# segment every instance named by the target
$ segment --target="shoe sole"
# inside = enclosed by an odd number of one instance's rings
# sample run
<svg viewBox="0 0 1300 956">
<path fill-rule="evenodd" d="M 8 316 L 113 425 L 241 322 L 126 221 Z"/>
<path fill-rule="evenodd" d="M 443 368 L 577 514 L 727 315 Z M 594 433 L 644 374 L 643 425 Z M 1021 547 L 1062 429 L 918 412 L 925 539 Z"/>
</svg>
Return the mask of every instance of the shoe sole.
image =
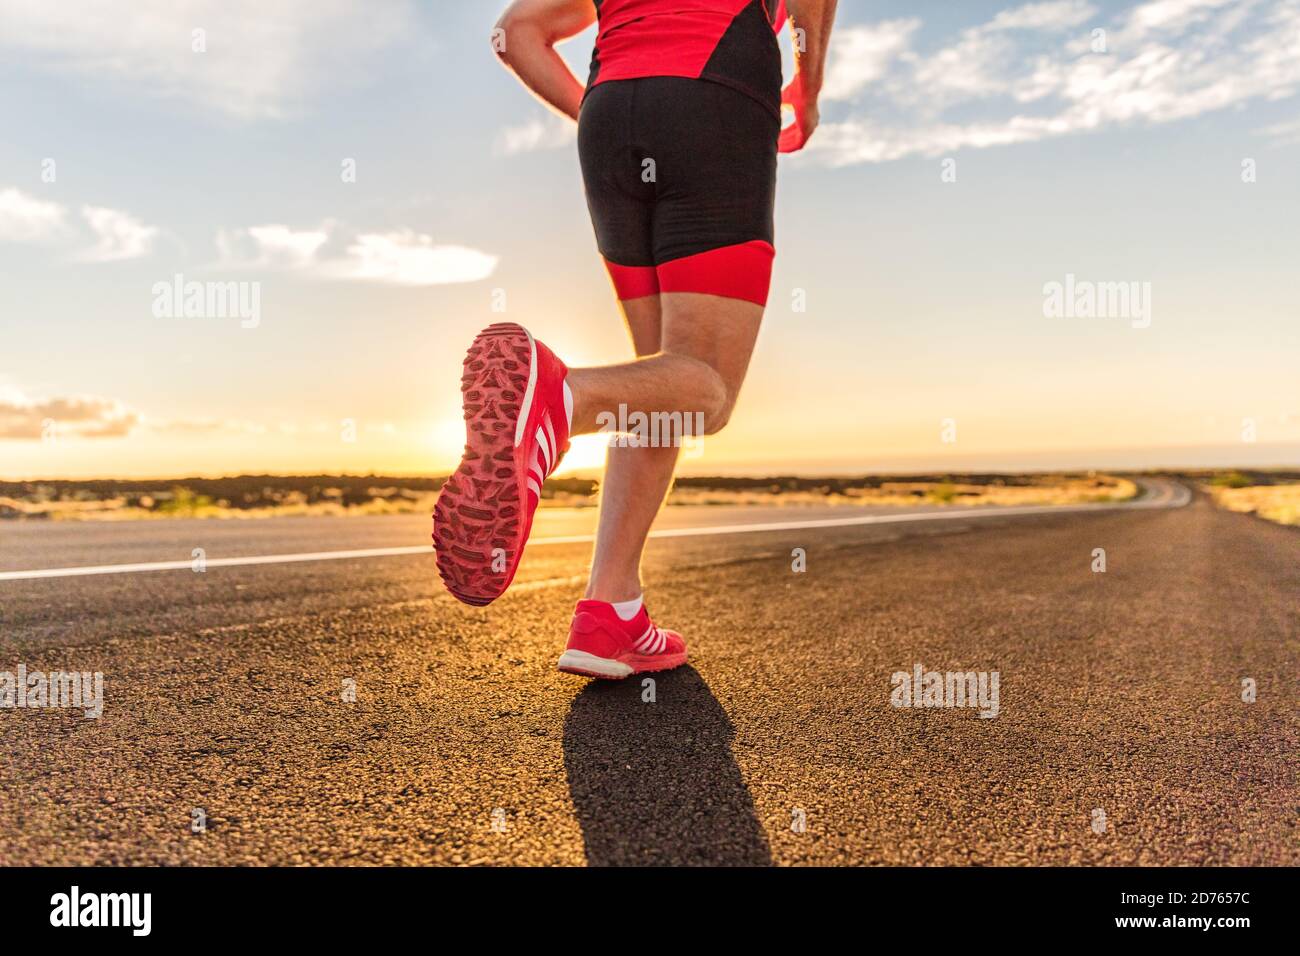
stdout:
<svg viewBox="0 0 1300 956">
<path fill-rule="evenodd" d="M 593 678 L 614 680 L 623 679 L 634 674 L 662 671 L 672 669 L 685 664 L 687 659 L 687 653 L 649 656 L 632 655 L 626 660 L 604 658 L 579 650 L 566 650 L 556 665 L 559 671 Z"/>
<path fill-rule="evenodd" d="M 523 546 L 526 499 L 516 449 L 530 413 L 537 377 L 536 347 L 529 333 L 516 323 L 498 323 L 477 334 L 464 359 L 461 388 L 466 434 L 465 452 L 460 465 L 443 486 L 433 513 L 433 538 L 439 574 L 453 596 L 471 606 L 486 606 L 506 591 L 514 576 Z M 502 556 L 507 561 L 502 571 L 493 570 L 494 556 L 499 567 Z"/>
</svg>

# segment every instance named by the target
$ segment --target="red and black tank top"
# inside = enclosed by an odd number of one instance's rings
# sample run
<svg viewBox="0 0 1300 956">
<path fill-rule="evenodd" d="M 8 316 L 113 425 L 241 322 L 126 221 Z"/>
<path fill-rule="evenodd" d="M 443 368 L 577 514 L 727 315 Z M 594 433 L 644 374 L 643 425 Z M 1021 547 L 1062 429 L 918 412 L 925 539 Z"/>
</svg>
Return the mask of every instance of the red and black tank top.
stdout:
<svg viewBox="0 0 1300 956">
<path fill-rule="evenodd" d="M 779 116 L 781 104 L 781 59 L 774 28 L 780 26 L 779 0 L 595 0 L 599 24 L 587 90 L 602 82 L 648 77 L 675 76 L 706 80 L 730 86 L 758 100 Z"/>
</svg>

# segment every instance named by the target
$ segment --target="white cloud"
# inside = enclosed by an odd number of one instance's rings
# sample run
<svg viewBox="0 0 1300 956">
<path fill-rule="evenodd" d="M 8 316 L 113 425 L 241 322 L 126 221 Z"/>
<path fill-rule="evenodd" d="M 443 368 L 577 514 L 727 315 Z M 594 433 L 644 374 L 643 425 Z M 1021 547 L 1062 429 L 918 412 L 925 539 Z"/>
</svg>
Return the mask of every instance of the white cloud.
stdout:
<svg viewBox="0 0 1300 956">
<path fill-rule="evenodd" d="M 1150 0 L 1106 23 L 1106 51 L 1092 52 L 1091 31 L 1081 27 L 1094 13 L 1087 4 L 1047 2 L 1005 10 L 985 23 L 962 31 L 952 43 L 926 56 L 907 49 L 891 60 L 885 75 L 867 89 L 859 112 L 839 122 L 825 122 L 809 145 L 808 156 L 833 165 L 886 161 L 911 156 L 940 156 L 959 150 L 1029 142 L 1123 126 L 1167 123 L 1221 109 L 1294 96 L 1300 88 L 1300 0 Z M 960 106 L 960 120 L 949 112 Z M 1061 29 L 1077 33 L 1060 37 Z"/>
<path fill-rule="evenodd" d="M 432 237 L 409 229 L 345 236 L 336 222 L 328 221 L 316 229 L 296 230 L 280 223 L 219 232 L 216 241 L 221 256 L 220 269 L 276 268 L 297 271 L 319 278 L 371 281 L 414 286 L 474 282 L 488 277 L 495 269 L 498 257 L 468 247 L 435 243 Z"/>
<path fill-rule="evenodd" d="M 415 31 L 414 6 L 407 0 L 362 3 L 335 0 L 133 0 L 128 9 L 108 2 L 34 2 L 30 0 L 0 0 L 0 51 L 10 63 L 22 58 L 45 70 L 129 85 L 142 93 L 192 102 L 237 118 L 279 117 L 322 90 L 359 80 L 374 70 L 376 55 Z M 203 52 L 196 52 L 195 30 L 202 30 Z"/>
<path fill-rule="evenodd" d="M 869 25 L 847 27 L 832 35 L 832 45 L 829 53 L 827 74 L 821 95 L 828 101 L 849 100 L 861 90 L 884 75 L 893 60 L 906 50 L 913 33 L 922 25 L 919 19 L 897 19 Z"/>
<path fill-rule="evenodd" d="M 903 88 L 895 88 L 895 99 L 914 111 L 923 109 L 927 113 L 932 113 L 947 106 L 974 98 L 985 98 L 1006 93 L 1012 88 L 1013 76 L 1008 73 L 1008 64 L 1015 62 L 1018 52 L 1015 39 L 1001 32 L 974 27 L 963 32 L 956 43 L 940 50 L 928 57 L 916 58 L 911 64 L 911 75 Z"/>
<path fill-rule="evenodd" d="M 0 382 L 0 440 L 27 440 L 89 438 L 125 438 L 140 427 L 167 436 L 204 437 L 231 435 L 266 434 L 267 426 L 243 420 L 206 418 L 158 420 L 147 418 L 116 399 L 90 395 L 72 395 L 35 400 L 27 397 L 20 389 Z"/>
<path fill-rule="evenodd" d="M 1243 0 L 1153 0 L 1135 7 L 1122 19 L 1122 28 L 1131 38 L 1143 38 L 1159 33 L 1174 35 L 1182 33 L 1191 25 L 1203 22 L 1219 9 Z M 1255 0 L 1244 0 L 1245 7 L 1254 5 Z"/>
<path fill-rule="evenodd" d="M 287 258 L 292 264 L 310 262 L 328 239 L 328 233 L 325 229 L 295 232 L 282 225 L 250 228 L 249 233 L 262 249 L 274 255 Z"/>
<path fill-rule="evenodd" d="M 94 245 L 75 256 L 80 261 L 105 262 L 136 258 L 148 253 L 159 231 L 156 227 L 146 225 L 128 213 L 105 207 L 85 205 L 81 209 L 86 231 L 73 228 L 68 222 L 68 210 L 60 204 L 38 199 L 15 188 L 0 189 L 0 241 L 71 244 L 79 238 L 84 242 L 87 230 L 94 239 Z"/>
<path fill-rule="evenodd" d="M 306 268 L 313 264 L 317 255 L 328 240 L 332 223 L 327 222 L 315 230 L 294 230 L 285 225 L 275 224 L 251 227 L 245 230 L 219 231 L 216 243 L 224 265 L 230 267 L 273 268 Z"/>
<path fill-rule="evenodd" d="M 0 189 L 0 241 L 25 242 L 44 242 L 57 238 L 64 232 L 66 211 L 61 205 L 35 198 L 15 188 Z"/>
<path fill-rule="evenodd" d="M 503 128 L 498 134 L 493 146 L 493 152 L 497 155 L 508 155 L 563 148 L 574 142 L 576 138 L 576 123 L 566 118 L 548 114 L 544 117 L 538 116 L 521 125 Z"/>
<path fill-rule="evenodd" d="M 992 30 L 1018 30 L 1061 31 L 1076 27 L 1086 22 L 1097 12 L 1097 8 L 1085 0 L 1048 0 L 1048 2 L 1033 3 L 1000 12 L 987 26 Z"/>
<path fill-rule="evenodd" d="M 466 247 L 447 245 L 435 245 L 429 236 L 408 231 L 361 235 L 348 249 L 349 261 L 338 274 L 348 278 L 374 280 L 404 285 L 426 285 L 471 282 L 487 278 L 495 269 L 497 257 Z"/>
<path fill-rule="evenodd" d="M 106 262 L 138 258 L 148 254 L 159 231 L 156 227 L 146 225 L 127 213 L 104 207 L 83 206 L 82 215 L 98 239 L 95 246 L 85 251 L 79 256 L 83 261 Z"/>
<path fill-rule="evenodd" d="M 74 396 L 37 400 L 30 400 L 8 389 L 0 398 L 0 439 L 35 440 L 50 437 L 58 439 L 70 437 L 93 438 L 126 436 L 140 421 L 139 415 L 116 400 L 94 396 Z"/>
</svg>

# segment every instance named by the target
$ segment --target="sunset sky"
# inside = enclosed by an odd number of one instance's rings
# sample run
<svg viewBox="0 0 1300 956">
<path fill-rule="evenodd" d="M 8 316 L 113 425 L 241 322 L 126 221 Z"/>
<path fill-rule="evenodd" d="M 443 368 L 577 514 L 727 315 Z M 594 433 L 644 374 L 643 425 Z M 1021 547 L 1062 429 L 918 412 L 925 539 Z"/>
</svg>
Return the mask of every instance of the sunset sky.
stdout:
<svg viewBox="0 0 1300 956">
<path fill-rule="evenodd" d="M 533 101 L 492 57 L 487 36 L 502 4 L 477 0 L 363 3 L 296 0 L 38 4 L 0 3 L 0 476 L 7 478 L 216 475 L 249 472 L 443 473 L 455 465 L 462 441 L 457 380 L 465 346 L 478 328 L 503 319 L 522 322 L 574 366 L 624 360 L 630 353 L 586 217 L 572 129 Z M 820 130 L 806 154 L 782 159 L 773 290 L 751 375 L 730 426 L 684 466 L 694 473 L 857 473 L 889 470 L 1300 464 L 1300 0 L 1159 0 L 1138 4 L 1059 0 L 1030 4 L 842 0 Z M 1072 275 L 1080 283 L 1135 283 L 1151 290 L 1150 318 L 1045 315 L 1045 287 Z M 156 286 L 182 281 L 258 283 L 260 318 L 159 316 Z M 569 470 L 600 463 L 599 438 L 576 446 Z M 562 49 L 584 76 L 590 32 Z"/>
</svg>

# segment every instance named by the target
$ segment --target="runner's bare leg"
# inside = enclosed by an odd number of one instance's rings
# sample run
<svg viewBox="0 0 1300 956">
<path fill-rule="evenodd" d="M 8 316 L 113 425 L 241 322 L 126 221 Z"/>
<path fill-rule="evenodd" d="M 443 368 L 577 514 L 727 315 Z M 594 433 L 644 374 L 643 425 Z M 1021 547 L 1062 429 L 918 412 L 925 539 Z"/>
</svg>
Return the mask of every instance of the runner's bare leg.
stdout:
<svg viewBox="0 0 1300 956">
<path fill-rule="evenodd" d="M 649 296 L 621 303 L 637 355 L 661 353 L 691 359 L 716 372 L 725 392 L 723 400 L 706 419 L 706 429 L 711 433 L 721 430 L 733 408 L 748 367 L 764 308 L 746 301 L 688 293 L 673 293 Z M 641 593 L 640 564 L 648 533 L 669 489 L 680 449 L 676 447 L 610 447 L 601 490 L 599 522 L 587 597 L 612 602 L 632 599 Z M 643 395 L 632 391 L 621 398 L 630 408 L 648 411 L 679 410 L 670 402 L 666 408 L 647 407 Z"/>
</svg>

